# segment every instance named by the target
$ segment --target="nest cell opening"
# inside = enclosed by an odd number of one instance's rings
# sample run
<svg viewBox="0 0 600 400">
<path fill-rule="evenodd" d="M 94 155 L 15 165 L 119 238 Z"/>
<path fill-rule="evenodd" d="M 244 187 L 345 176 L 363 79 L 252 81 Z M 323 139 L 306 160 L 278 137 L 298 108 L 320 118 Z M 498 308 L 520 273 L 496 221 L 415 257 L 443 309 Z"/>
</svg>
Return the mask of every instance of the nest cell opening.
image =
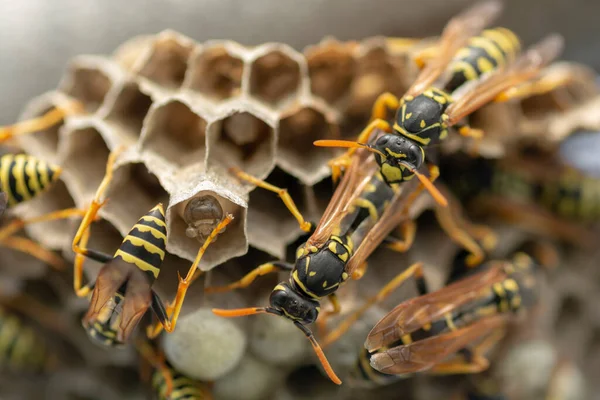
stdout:
<svg viewBox="0 0 600 400">
<path fill-rule="evenodd" d="M 143 126 L 143 122 L 149 109 L 152 104 L 151 98 L 140 91 L 137 83 L 128 83 L 123 87 L 111 109 L 107 117 L 107 120 L 122 126 L 126 134 L 135 140 L 139 137 Z"/>
<path fill-rule="evenodd" d="M 244 64 L 243 60 L 230 54 L 225 47 L 219 46 L 206 49 L 197 56 L 191 69 L 192 73 L 188 86 L 192 90 L 197 91 L 211 98 L 218 100 L 224 100 L 241 94 L 241 87 Z"/>
<path fill-rule="evenodd" d="M 115 169 L 112 181 L 106 192 L 106 197 L 112 200 L 103 208 L 103 215 L 116 226 L 119 231 L 124 234 L 128 232 L 138 219 L 159 203 L 162 203 L 165 209 L 168 206 L 169 196 L 156 176 L 148 170 L 145 164 L 141 163 L 132 163 L 121 165 Z"/>
<path fill-rule="evenodd" d="M 226 118 L 219 123 L 214 125 L 214 129 L 210 134 L 211 149 L 208 162 L 229 166 L 235 165 L 249 173 L 263 176 L 270 168 L 274 156 L 272 146 L 274 139 L 274 129 L 262 120 L 248 112 L 238 112 Z"/>
<path fill-rule="evenodd" d="M 205 141 L 206 121 L 183 103 L 175 101 L 162 106 L 154 111 L 147 122 L 148 129 L 146 137 L 142 144 L 143 149 L 156 153 L 168 161 L 180 166 L 188 165 L 192 163 L 203 162 L 206 148 Z"/>
<path fill-rule="evenodd" d="M 73 131 L 67 139 L 67 151 L 64 157 L 63 166 L 70 179 L 67 183 L 72 184 L 78 196 L 75 196 L 80 205 L 82 200 L 84 204 L 92 198 L 104 176 L 107 162 L 110 151 L 100 133 L 94 128 L 90 127 Z"/>
<path fill-rule="evenodd" d="M 329 139 L 335 136 L 335 126 L 328 123 L 324 114 L 314 108 L 304 107 L 281 120 L 280 124 L 279 143 L 280 150 L 286 159 L 295 163 L 302 169 L 311 170 L 320 168 L 324 162 L 323 157 L 315 157 L 319 154 L 325 155 L 325 158 L 329 158 L 332 154 L 329 149 L 321 149 L 314 146 L 313 141 L 320 139 Z"/>
<path fill-rule="evenodd" d="M 178 40 L 170 38 L 155 41 L 151 53 L 146 62 L 139 70 L 139 74 L 145 77 L 159 85 L 172 89 L 176 89 L 180 87 L 183 82 L 187 66 L 187 60 L 192 50 L 191 46 L 181 44 Z"/>
<path fill-rule="evenodd" d="M 72 73 L 72 82 L 66 92 L 73 97 L 83 103 L 87 112 L 93 113 L 100 107 L 112 85 L 112 83 L 108 76 L 100 70 L 95 68 L 79 67 L 75 67 Z"/>
<path fill-rule="evenodd" d="M 272 106 L 276 105 L 282 101 L 296 94 L 301 80 L 300 67 L 298 63 L 287 55 L 280 51 L 274 51 L 255 60 L 252 64 L 250 74 L 250 94 Z"/>
<path fill-rule="evenodd" d="M 336 46 L 327 46 L 312 53 L 307 55 L 308 68 L 311 84 L 311 89 L 312 93 L 322 98 L 326 101 L 331 104 L 335 103 L 346 95 L 353 79 L 355 68 L 355 62 L 350 50 L 344 48 L 340 44 Z"/>
</svg>

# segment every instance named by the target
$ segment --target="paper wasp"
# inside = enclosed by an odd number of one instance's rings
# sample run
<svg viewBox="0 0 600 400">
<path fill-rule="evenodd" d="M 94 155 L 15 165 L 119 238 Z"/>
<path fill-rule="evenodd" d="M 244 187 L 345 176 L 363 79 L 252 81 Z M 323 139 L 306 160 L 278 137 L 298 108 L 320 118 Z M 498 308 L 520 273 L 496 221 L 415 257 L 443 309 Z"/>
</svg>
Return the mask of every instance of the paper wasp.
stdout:
<svg viewBox="0 0 600 400">
<path fill-rule="evenodd" d="M 200 249 L 196 258 L 185 279 L 180 277 L 176 299 L 168 308 L 151 288 L 159 274 L 161 265 L 165 255 L 167 235 L 164 208 L 160 203 L 140 218 L 125 237 L 120 247 L 113 256 L 86 248 L 90 233 L 89 229 L 98 212 L 105 202 L 101 200 L 105 190 L 112 178 L 115 161 L 121 149 L 109 155 L 105 176 L 97 190 L 96 195 L 85 215 L 73 240 L 73 250 L 76 255 L 74 267 L 74 290 L 79 297 L 86 297 L 92 292 L 89 310 L 83 319 L 83 324 L 91 338 L 101 344 L 108 346 L 119 346 L 125 343 L 147 310 L 151 308 L 165 330 L 170 332 L 174 330 L 189 284 L 195 279 L 194 275 L 204 253 L 219 232 L 229 224 L 234 217 L 228 215 L 216 227 Z M 83 264 L 86 257 L 104 264 L 95 281 L 82 287 Z M 157 334 L 161 331 L 157 328 L 153 331 L 152 336 Z"/>
<path fill-rule="evenodd" d="M 378 372 L 389 375 L 401 375 L 424 371 L 436 374 L 467 374 L 480 372 L 488 368 L 487 352 L 503 337 L 506 324 L 513 315 L 522 313 L 536 304 L 539 295 L 537 281 L 538 265 L 548 265 L 555 261 L 554 253 L 547 253 L 543 247 L 526 243 L 521 251 L 517 251 L 510 261 L 488 261 L 482 266 L 483 270 L 475 273 L 470 269 L 470 276 L 464 276 L 437 291 L 428 293 L 422 275 L 421 264 L 415 264 L 405 271 L 404 280 L 397 281 L 396 288 L 412 274 L 416 278 L 420 296 L 401 303 L 378 322 L 367 336 L 365 347 L 370 354 L 369 365 Z"/>
<path fill-rule="evenodd" d="M 164 355 L 156 346 L 147 341 L 139 339 L 135 342 L 136 348 L 141 356 L 146 360 L 151 368 L 149 379 L 151 387 L 156 399 L 161 400 L 212 400 L 212 395 L 207 384 L 190 378 L 176 371 L 165 359 Z"/>
<path fill-rule="evenodd" d="M 539 73 L 540 69 L 552 61 L 562 49 L 563 41 L 559 35 L 552 35 L 532 47 L 513 61 L 519 46 L 513 34 L 501 29 L 487 31 L 482 36 L 474 37 L 500 12 L 500 3 L 492 0 L 474 6 L 451 20 L 447 25 L 435 50 L 436 55 L 428 62 L 406 94 L 400 99 L 390 93 L 381 94 L 373 106 L 372 121 L 359 135 L 357 142 L 334 140 L 320 140 L 315 142 L 316 146 L 337 147 L 350 147 L 349 151 L 331 162 L 334 178 L 349 164 L 350 157 L 357 147 L 365 147 L 374 153 L 382 174 L 388 183 L 399 183 L 412 178 L 414 173 L 425 161 L 425 148 L 447 137 L 449 127 L 457 127 L 460 134 L 475 138 L 482 138 L 483 132 L 468 126 L 462 120 L 477 109 L 494 100 L 505 101 L 541 91 L 540 86 L 549 91 L 561 82 L 555 82 L 551 85 L 544 80 L 532 81 Z M 393 128 L 386 120 L 388 108 L 396 110 Z M 371 141 L 376 127 L 388 133 Z M 450 80 L 445 86 L 435 83 L 446 75 L 450 75 Z"/>
</svg>

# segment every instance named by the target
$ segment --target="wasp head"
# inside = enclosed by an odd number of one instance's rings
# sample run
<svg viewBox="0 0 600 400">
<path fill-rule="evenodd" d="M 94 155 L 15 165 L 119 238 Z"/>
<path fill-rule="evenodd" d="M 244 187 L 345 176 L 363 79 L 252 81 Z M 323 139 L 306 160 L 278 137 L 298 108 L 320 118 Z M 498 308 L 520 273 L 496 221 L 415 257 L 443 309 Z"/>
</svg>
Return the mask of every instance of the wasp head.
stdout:
<svg viewBox="0 0 600 400">
<path fill-rule="evenodd" d="M 270 304 L 272 308 L 281 312 L 285 317 L 303 324 L 308 324 L 313 322 L 317 319 L 320 307 L 320 304 L 316 301 L 307 298 L 296 291 L 286 282 L 284 282 L 277 285 L 270 295 Z"/>
<path fill-rule="evenodd" d="M 411 178 L 414 174 L 411 169 L 416 170 L 424 163 L 424 153 L 422 147 L 416 143 L 400 135 L 394 134 L 384 134 L 378 138 L 372 147 L 381 153 L 375 153 L 376 160 L 380 167 L 382 175 L 388 184 L 398 183 Z"/>
</svg>

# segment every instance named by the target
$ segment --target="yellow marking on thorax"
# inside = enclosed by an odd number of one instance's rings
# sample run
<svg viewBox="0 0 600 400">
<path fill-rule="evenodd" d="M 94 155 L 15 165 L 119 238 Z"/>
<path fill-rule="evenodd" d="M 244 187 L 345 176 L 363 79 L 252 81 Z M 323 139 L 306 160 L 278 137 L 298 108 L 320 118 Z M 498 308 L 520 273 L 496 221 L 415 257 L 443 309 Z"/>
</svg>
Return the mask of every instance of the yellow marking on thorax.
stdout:
<svg viewBox="0 0 600 400">
<path fill-rule="evenodd" d="M 30 200 L 31 196 L 28 191 L 26 186 L 25 165 L 26 158 L 27 157 L 20 155 L 15 158 L 16 163 L 13 172 L 15 176 L 16 186 L 16 190 L 21 196 L 25 200 Z"/>
<path fill-rule="evenodd" d="M 28 180 L 29 184 L 28 186 L 32 189 L 32 192 L 36 194 L 40 192 L 41 190 L 36 174 L 36 168 L 35 163 L 30 160 L 26 163 L 26 172 L 29 178 Z"/>
<path fill-rule="evenodd" d="M 307 257 L 305 260 L 305 274 L 308 274 L 309 271 L 310 257 Z"/>
<path fill-rule="evenodd" d="M 307 255 L 308 253 L 308 251 L 303 247 L 301 247 L 297 249 L 296 255 L 296 259 L 299 259 Z"/>
<path fill-rule="evenodd" d="M 299 280 L 297 271 L 296 270 L 292 272 L 292 277 L 295 283 L 302 289 L 304 293 L 311 297 L 315 299 L 320 299 L 320 297 L 316 295 L 307 289 L 305 285 Z"/>
<path fill-rule="evenodd" d="M 148 215 L 143 215 L 140 220 L 151 222 L 153 222 L 160 226 L 165 227 L 166 227 L 166 225 L 164 221 L 154 216 Z"/>
<path fill-rule="evenodd" d="M 141 259 L 128 253 L 126 253 L 119 249 L 115 254 L 114 257 L 121 256 L 124 261 L 136 265 L 140 270 L 147 271 L 151 272 L 154 277 L 157 278 L 160 270 L 156 267 Z"/>
<path fill-rule="evenodd" d="M 423 120 L 421 120 L 420 124 L 420 128 L 425 128 L 426 126 L 426 122 Z"/>
<path fill-rule="evenodd" d="M 142 238 L 135 236 L 131 235 L 127 235 L 124 239 L 122 243 L 129 242 L 137 247 L 142 247 L 149 252 L 154 254 L 158 254 L 163 261 L 165 252 L 160 248 L 152 243 Z"/>
</svg>

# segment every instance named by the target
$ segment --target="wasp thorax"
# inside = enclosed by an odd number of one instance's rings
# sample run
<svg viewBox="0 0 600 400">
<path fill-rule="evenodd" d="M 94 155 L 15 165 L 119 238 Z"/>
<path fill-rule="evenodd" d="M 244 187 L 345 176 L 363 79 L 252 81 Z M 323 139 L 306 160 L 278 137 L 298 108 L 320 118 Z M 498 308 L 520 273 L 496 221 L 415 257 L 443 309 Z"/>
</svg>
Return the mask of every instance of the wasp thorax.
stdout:
<svg viewBox="0 0 600 400">
<path fill-rule="evenodd" d="M 274 308 L 283 311 L 284 315 L 289 318 L 306 324 L 314 322 L 318 318 L 319 303 L 303 296 L 292 289 L 288 283 L 280 283 L 272 292 L 270 296 L 270 305 Z"/>
<path fill-rule="evenodd" d="M 192 238 L 196 238 L 203 243 L 223 218 L 223 210 L 218 200 L 213 195 L 205 195 L 191 199 L 185 207 L 184 215 L 184 219 L 188 226 L 186 229 L 186 236 Z"/>
</svg>

